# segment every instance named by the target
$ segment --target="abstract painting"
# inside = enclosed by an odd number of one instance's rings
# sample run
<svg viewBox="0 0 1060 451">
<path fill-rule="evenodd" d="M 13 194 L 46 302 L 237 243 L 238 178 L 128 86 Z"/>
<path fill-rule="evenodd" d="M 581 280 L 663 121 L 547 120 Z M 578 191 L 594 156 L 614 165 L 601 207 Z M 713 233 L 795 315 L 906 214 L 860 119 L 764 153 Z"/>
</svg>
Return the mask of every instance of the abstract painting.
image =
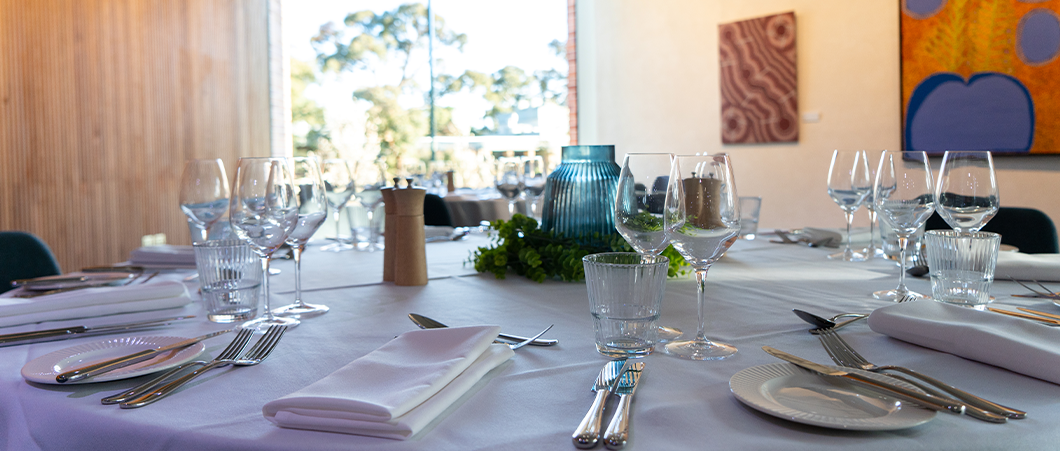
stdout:
<svg viewBox="0 0 1060 451">
<path fill-rule="evenodd" d="M 722 142 L 726 144 L 751 143 L 798 142 L 795 14 L 789 12 L 758 18 L 719 25 Z"/>
<path fill-rule="evenodd" d="M 907 150 L 922 150 L 936 155 L 948 150 L 987 150 L 1004 154 L 1033 154 L 1060 153 L 1060 64 L 1056 61 L 1060 48 L 1060 2 L 1043 2 L 1039 0 L 901 0 L 901 35 L 903 147 Z"/>
</svg>

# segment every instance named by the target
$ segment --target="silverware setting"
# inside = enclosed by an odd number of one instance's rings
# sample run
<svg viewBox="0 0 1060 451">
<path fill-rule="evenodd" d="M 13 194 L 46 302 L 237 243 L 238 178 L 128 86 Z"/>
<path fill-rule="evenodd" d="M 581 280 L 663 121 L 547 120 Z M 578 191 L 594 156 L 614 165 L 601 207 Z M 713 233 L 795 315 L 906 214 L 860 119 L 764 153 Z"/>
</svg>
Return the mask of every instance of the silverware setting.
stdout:
<svg viewBox="0 0 1060 451">
<path fill-rule="evenodd" d="M 616 394 L 620 396 L 619 404 L 604 435 L 604 444 L 609 449 L 615 450 L 623 448 L 627 443 L 629 435 L 629 422 L 631 415 L 630 405 L 645 364 L 640 361 L 627 366 L 614 390 Z"/>
<path fill-rule="evenodd" d="M 422 329 L 445 328 L 448 326 L 430 318 L 411 312 L 408 316 L 410 320 Z M 521 343 L 526 342 L 529 338 L 520 336 L 503 333 L 498 335 L 497 340 L 509 344 L 520 344 L 519 347 L 523 347 Z M 533 338 L 528 344 L 535 346 L 552 346 L 558 344 L 558 340 L 548 339 L 541 339 L 539 338 L 543 333 L 548 331 L 553 326 L 550 326 Z"/>
<path fill-rule="evenodd" d="M 262 363 L 273 351 L 288 327 L 283 325 L 272 325 L 267 331 L 246 354 L 239 358 L 234 356 L 240 354 L 236 351 L 229 355 L 220 355 L 205 365 L 174 380 L 134 398 L 120 403 L 119 407 L 123 409 L 139 408 L 153 403 L 173 393 L 179 388 L 206 372 L 224 366 L 252 366 Z"/>
<path fill-rule="evenodd" d="M 0 347 L 64 340 L 75 338 L 94 336 L 147 329 L 168 325 L 174 322 L 196 317 L 192 315 L 175 317 L 98 326 L 77 326 L 36 331 L 0 335 Z"/>
<path fill-rule="evenodd" d="M 811 329 L 810 332 L 816 334 L 815 330 L 829 329 L 833 331 L 846 326 L 869 316 L 868 314 L 852 313 L 841 313 L 836 315 L 829 319 L 824 318 L 806 311 L 798 309 L 793 309 L 793 312 L 800 318 L 812 325 L 816 326 L 816 329 Z M 834 321 L 846 317 L 852 317 L 853 319 L 838 324 Z"/>
<path fill-rule="evenodd" d="M 1029 295 L 1023 294 L 1013 294 L 1012 297 L 1037 298 L 1043 298 L 1055 300 L 1060 300 L 1060 292 L 1053 291 L 1036 280 L 1031 280 L 1041 288 L 1041 290 L 1033 288 L 1014 278 L 1008 277 L 1011 281 L 1015 282 L 1029 291 L 1030 291 L 1034 294 Z"/>
<path fill-rule="evenodd" d="M 208 339 L 231 332 L 232 328 L 207 334 L 157 348 L 148 349 L 120 357 L 80 367 L 56 375 L 56 382 L 61 383 L 74 382 L 103 374 L 138 363 L 149 360 L 165 352 L 182 349 Z"/>
<path fill-rule="evenodd" d="M 16 298 L 33 298 L 85 289 L 112 286 L 129 286 L 135 283 L 140 285 L 145 284 L 160 273 L 156 271 L 142 278 L 146 274 L 141 271 L 114 271 L 121 274 L 110 277 L 100 277 L 92 276 L 93 273 L 104 273 L 104 267 L 100 267 L 98 271 L 87 271 L 90 275 L 58 276 L 50 276 L 42 278 L 17 280 L 12 282 L 12 286 L 23 289 L 18 293 L 12 296 Z"/>
<path fill-rule="evenodd" d="M 604 365 L 591 389 L 596 395 L 593 403 L 572 436 L 573 443 L 577 448 L 586 449 L 595 447 L 599 441 L 602 428 L 602 420 L 606 402 L 608 397 L 614 390 L 625 367 L 627 360 L 623 358 L 611 361 Z"/>
<path fill-rule="evenodd" d="M 987 307 L 988 311 L 1024 319 L 1036 321 L 1044 325 L 1053 327 L 1060 326 L 1060 316 L 1034 310 L 1023 308 L 1017 308 L 1025 313 L 1016 312 L 992 307 Z"/>
<path fill-rule="evenodd" d="M 987 400 L 959 389 L 934 378 L 905 367 L 890 365 L 875 365 L 868 361 L 855 350 L 833 330 L 826 329 L 819 331 L 816 335 L 833 361 L 840 366 L 855 368 L 886 375 L 893 378 L 901 380 L 923 390 L 936 398 L 963 403 L 966 407 L 964 413 L 975 418 L 991 422 L 1004 422 L 1006 418 L 1021 419 L 1026 417 L 1026 412 L 1010 408 Z M 898 375 L 886 373 L 888 371 L 899 372 L 918 379 L 923 383 Z"/>
</svg>

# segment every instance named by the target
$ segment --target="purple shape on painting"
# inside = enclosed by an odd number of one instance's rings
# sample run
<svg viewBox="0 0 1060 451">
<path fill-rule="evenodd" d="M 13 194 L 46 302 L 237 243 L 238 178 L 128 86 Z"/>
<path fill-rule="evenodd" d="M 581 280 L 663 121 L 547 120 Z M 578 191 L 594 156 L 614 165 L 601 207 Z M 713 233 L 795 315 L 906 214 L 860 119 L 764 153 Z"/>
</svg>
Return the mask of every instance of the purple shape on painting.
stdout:
<svg viewBox="0 0 1060 451">
<path fill-rule="evenodd" d="M 936 73 L 924 79 L 913 92 L 909 102 L 905 127 L 905 142 L 907 150 L 919 150 L 941 152 L 947 150 L 985 150 L 1011 152 L 1029 152 L 1034 134 L 1034 113 L 1032 97 L 1020 81 L 1008 75 L 990 72 L 975 73 L 966 83 L 960 75 L 952 73 Z"/>
<path fill-rule="evenodd" d="M 907 14 L 919 19 L 923 19 L 931 16 L 938 12 L 945 3 L 946 0 L 903 0 L 903 8 Z"/>
<path fill-rule="evenodd" d="M 1021 18 L 1018 26 L 1017 39 L 1019 57 L 1029 64 L 1037 65 L 1051 61 L 1060 51 L 1060 20 L 1052 10 L 1039 8 L 1029 12 Z"/>
</svg>

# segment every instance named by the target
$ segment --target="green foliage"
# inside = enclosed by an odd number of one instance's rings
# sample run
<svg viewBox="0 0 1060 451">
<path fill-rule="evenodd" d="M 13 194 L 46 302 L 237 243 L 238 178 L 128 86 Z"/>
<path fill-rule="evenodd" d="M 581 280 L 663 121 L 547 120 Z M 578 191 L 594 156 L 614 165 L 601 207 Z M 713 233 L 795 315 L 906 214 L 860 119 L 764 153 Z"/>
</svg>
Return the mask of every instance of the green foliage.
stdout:
<svg viewBox="0 0 1060 451">
<path fill-rule="evenodd" d="M 330 136 L 327 131 L 323 108 L 314 101 L 305 97 L 304 92 L 308 85 L 318 82 L 312 64 L 295 59 L 291 59 L 291 65 L 292 123 L 304 122 L 309 126 L 305 133 L 297 132 L 294 137 L 296 155 L 303 156 L 311 152 L 319 152 L 326 141 L 330 143 Z"/>
<path fill-rule="evenodd" d="M 473 252 L 469 260 L 478 272 L 490 272 L 500 279 L 504 279 L 509 268 L 517 274 L 538 282 L 551 278 L 567 281 L 580 281 L 584 279 L 583 256 L 604 252 L 632 252 L 631 248 L 619 234 L 602 235 L 596 234 L 587 237 L 567 238 L 539 229 L 537 221 L 517 213 L 510 221 L 497 220 L 490 223 L 490 229 L 496 232 L 494 243 L 488 247 L 480 247 Z M 671 278 L 686 273 L 687 263 L 671 245 L 662 254 L 670 259 L 668 274 Z"/>
</svg>

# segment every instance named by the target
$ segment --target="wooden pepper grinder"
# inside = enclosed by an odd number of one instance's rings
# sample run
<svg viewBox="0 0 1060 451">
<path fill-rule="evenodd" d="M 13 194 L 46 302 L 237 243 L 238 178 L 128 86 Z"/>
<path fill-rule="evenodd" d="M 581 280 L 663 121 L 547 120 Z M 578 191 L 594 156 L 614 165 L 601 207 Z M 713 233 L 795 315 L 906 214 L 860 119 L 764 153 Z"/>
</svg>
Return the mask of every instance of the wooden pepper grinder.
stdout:
<svg viewBox="0 0 1060 451">
<path fill-rule="evenodd" d="M 394 228 L 396 223 L 395 214 L 396 209 L 395 198 L 393 193 L 397 185 L 397 180 L 395 177 L 395 187 L 385 187 L 380 190 L 383 198 L 385 212 L 384 233 L 384 257 L 383 282 L 394 282 L 395 263 L 394 254 L 395 250 L 396 233 Z"/>
<path fill-rule="evenodd" d="M 394 283 L 399 286 L 419 286 L 426 285 L 428 281 L 425 248 L 424 202 L 426 189 L 412 187 L 412 180 L 408 179 L 406 188 L 396 188 L 393 191 L 395 210 L 394 232 L 396 236 L 394 240 Z"/>
</svg>

